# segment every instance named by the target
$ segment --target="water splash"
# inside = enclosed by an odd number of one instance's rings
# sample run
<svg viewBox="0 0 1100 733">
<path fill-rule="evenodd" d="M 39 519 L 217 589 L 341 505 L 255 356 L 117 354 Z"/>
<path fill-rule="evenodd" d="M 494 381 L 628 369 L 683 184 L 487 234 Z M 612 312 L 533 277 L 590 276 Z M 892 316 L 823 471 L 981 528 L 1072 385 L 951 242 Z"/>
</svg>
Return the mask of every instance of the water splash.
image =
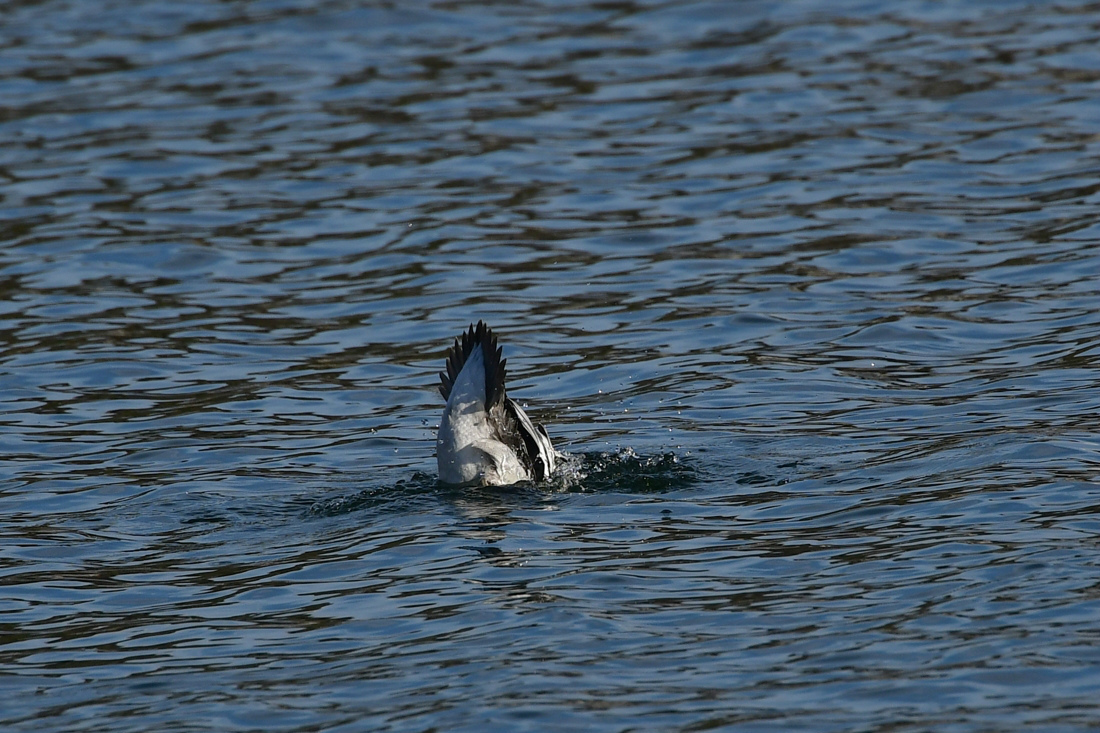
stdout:
<svg viewBox="0 0 1100 733">
<path fill-rule="evenodd" d="M 558 490 L 594 492 L 606 491 L 637 492 L 665 491 L 685 488 L 699 480 L 698 469 L 673 452 L 667 452 L 655 455 L 640 455 L 633 448 L 625 447 L 614 451 L 565 454 L 562 463 L 552 481 Z"/>
<path fill-rule="evenodd" d="M 306 514 L 313 517 L 333 517 L 363 510 L 405 510 L 437 502 L 473 501 L 494 506 L 513 505 L 518 501 L 537 506 L 545 501 L 548 494 L 560 492 L 658 492 L 684 488 L 698 482 L 699 470 L 674 452 L 640 456 L 634 449 L 627 447 L 613 451 L 564 454 L 554 476 L 543 485 L 526 482 L 506 487 L 457 487 L 440 483 L 434 474 L 417 471 L 409 478 L 390 484 L 369 487 L 353 493 L 328 497 L 311 502 Z"/>
</svg>

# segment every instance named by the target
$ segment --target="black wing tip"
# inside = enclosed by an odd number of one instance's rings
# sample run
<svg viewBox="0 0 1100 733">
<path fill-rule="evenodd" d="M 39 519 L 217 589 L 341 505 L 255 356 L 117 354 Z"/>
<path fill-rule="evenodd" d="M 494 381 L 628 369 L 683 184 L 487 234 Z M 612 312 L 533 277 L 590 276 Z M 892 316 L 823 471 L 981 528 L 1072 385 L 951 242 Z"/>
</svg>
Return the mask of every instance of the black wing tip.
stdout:
<svg viewBox="0 0 1100 733">
<path fill-rule="evenodd" d="M 444 400 L 448 400 L 455 380 L 475 347 L 481 345 L 485 359 L 486 385 L 485 391 L 487 408 L 497 404 L 505 398 L 505 359 L 501 359 L 503 349 L 497 345 L 497 336 L 483 320 L 479 319 L 476 325 L 471 323 L 468 329 L 455 339 L 454 343 L 448 350 L 446 360 L 446 369 L 439 374 L 441 382 L 439 389 Z"/>
<path fill-rule="evenodd" d="M 544 456 L 540 440 L 535 436 L 536 431 L 545 438 L 547 449 L 553 450 L 549 437 L 545 429 L 541 424 L 533 423 L 514 400 L 506 399 L 505 404 L 506 412 L 510 418 L 517 441 L 512 444 L 521 462 L 525 465 L 533 480 L 537 482 L 546 480 L 550 477 L 551 471 L 550 456 Z"/>
</svg>

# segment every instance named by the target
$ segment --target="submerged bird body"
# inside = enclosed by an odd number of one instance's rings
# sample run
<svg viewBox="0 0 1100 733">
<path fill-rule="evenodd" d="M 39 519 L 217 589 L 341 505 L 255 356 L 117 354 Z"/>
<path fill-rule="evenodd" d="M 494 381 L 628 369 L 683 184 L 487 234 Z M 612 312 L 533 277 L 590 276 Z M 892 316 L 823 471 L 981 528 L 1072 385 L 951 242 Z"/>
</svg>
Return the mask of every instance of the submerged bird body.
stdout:
<svg viewBox="0 0 1100 733">
<path fill-rule="evenodd" d="M 544 428 L 531 422 L 520 406 L 507 396 L 505 389 L 505 364 L 496 337 L 488 326 L 480 321 L 457 339 L 448 352 L 446 370 L 440 373 L 441 382 L 440 391 L 447 403 L 439 427 L 436 448 L 440 481 L 453 484 L 506 485 L 525 480 L 541 481 L 549 477 L 554 469 L 557 454 Z"/>
</svg>

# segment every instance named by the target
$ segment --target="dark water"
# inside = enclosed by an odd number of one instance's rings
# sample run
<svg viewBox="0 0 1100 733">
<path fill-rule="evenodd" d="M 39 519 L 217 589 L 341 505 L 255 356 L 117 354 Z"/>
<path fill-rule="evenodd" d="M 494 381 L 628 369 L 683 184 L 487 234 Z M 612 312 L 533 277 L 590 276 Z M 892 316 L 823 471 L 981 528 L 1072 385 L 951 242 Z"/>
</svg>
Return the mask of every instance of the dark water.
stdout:
<svg viewBox="0 0 1100 733">
<path fill-rule="evenodd" d="M 1085 730 L 1100 722 L 1100 53 L 1100 7 L 1077 3 L 927 2 L 427 3 L 156 2 L 4 3 L 0 13 L 0 726 L 6 731 L 639 731 L 902 731 Z M 574 459 L 551 485 L 460 491 L 436 485 L 433 436 L 442 405 L 434 385 L 449 340 L 479 317 L 501 332 L 516 396 Z"/>
</svg>

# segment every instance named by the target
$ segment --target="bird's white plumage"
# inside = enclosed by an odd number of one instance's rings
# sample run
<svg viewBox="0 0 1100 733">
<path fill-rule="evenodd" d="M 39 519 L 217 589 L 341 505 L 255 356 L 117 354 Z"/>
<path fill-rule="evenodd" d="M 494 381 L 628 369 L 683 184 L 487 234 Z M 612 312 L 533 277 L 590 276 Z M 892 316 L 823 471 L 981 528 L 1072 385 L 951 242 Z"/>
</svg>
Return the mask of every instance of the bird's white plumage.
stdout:
<svg viewBox="0 0 1100 733">
<path fill-rule="evenodd" d="M 436 451 L 440 481 L 453 484 L 507 485 L 521 481 L 542 479 L 551 475 L 558 455 L 543 428 L 534 424 L 517 404 L 505 395 L 503 382 L 504 365 L 491 330 L 480 322 L 457 340 L 448 357 L 448 370 L 441 374 L 443 385 L 441 391 L 447 399 L 437 436 Z M 493 395 L 486 394 L 489 389 L 495 390 Z"/>
<path fill-rule="evenodd" d="M 487 485 L 512 484 L 530 477 L 511 448 L 495 438 L 495 431 L 486 408 L 484 353 L 480 344 L 474 348 L 454 383 L 441 422 L 437 438 L 437 456 L 440 479 L 447 483 L 459 484 L 478 483 Z"/>
</svg>

